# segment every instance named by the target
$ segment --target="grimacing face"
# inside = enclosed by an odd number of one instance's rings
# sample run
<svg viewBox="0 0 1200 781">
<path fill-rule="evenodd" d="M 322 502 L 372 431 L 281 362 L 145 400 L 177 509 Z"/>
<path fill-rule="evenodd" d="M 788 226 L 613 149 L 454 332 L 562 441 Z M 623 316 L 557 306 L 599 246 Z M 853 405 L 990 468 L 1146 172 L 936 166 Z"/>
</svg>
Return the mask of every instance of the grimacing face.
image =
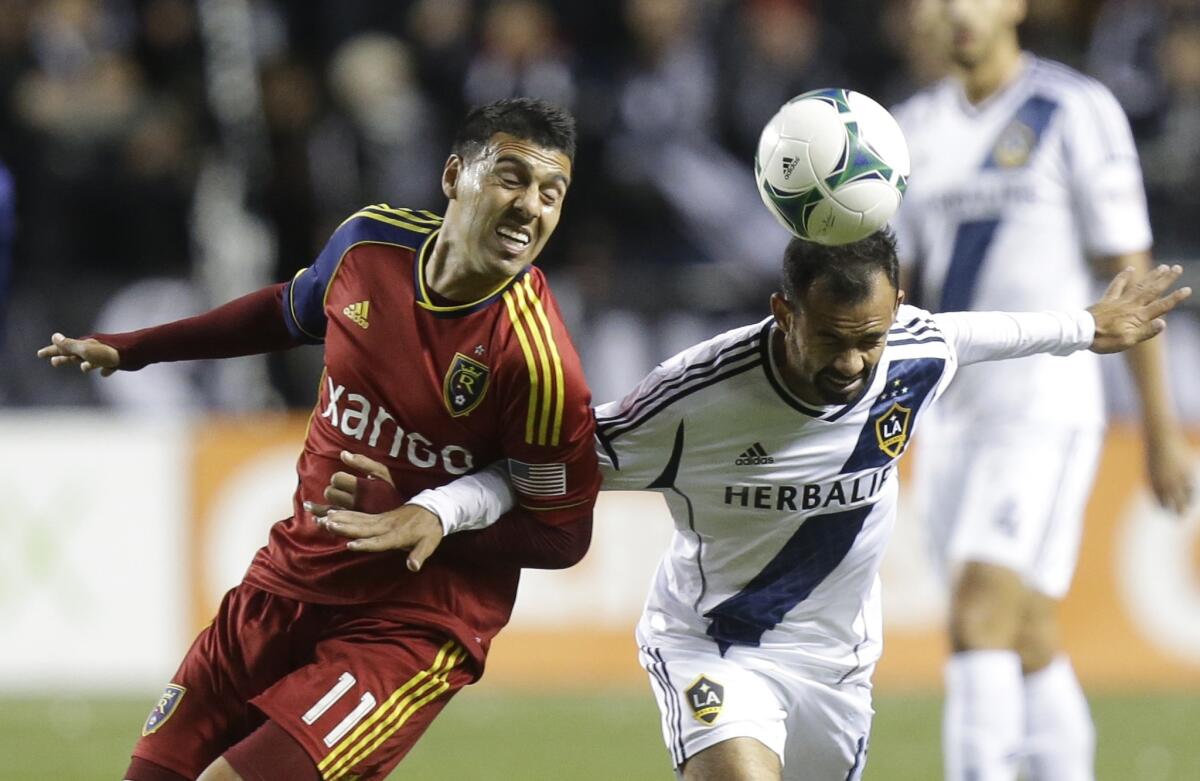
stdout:
<svg viewBox="0 0 1200 781">
<path fill-rule="evenodd" d="M 1014 33 L 1017 26 L 1024 18 L 1026 10 L 1025 0 L 933 0 L 940 15 L 941 33 L 953 61 L 963 68 L 971 68 L 988 59 L 999 42 L 1006 36 Z"/>
<path fill-rule="evenodd" d="M 784 347 L 783 375 L 791 390 L 800 398 L 810 403 L 825 405 L 846 404 L 856 399 L 866 388 L 881 357 L 903 293 L 896 290 L 884 271 L 876 272 L 870 294 L 860 302 L 849 304 L 831 303 L 830 297 L 824 294 L 824 282 L 818 278 L 800 302 L 790 301 L 777 292 L 771 299 L 772 310 L 782 335 Z"/>
<path fill-rule="evenodd" d="M 558 223 L 564 198 L 570 183 L 571 162 L 564 153 L 506 133 L 496 133 L 484 148 L 466 160 L 453 154 L 448 161 L 443 176 L 443 191 L 455 204 L 455 224 L 445 226 L 464 250 L 465 261 L 474 273 L 495 278 L 509 277 L 535 261 Z"/>
</svg>

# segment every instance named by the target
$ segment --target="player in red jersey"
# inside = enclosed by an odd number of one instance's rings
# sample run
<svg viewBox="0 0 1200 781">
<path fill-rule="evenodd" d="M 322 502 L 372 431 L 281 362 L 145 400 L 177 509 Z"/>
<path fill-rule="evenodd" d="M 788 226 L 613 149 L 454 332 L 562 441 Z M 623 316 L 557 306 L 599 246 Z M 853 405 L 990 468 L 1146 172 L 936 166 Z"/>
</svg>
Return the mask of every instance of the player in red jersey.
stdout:
<svg viewBox="0 0 1200 781">
<path fill-rule="evenodd" d="M 88 371 L 135 370 L 152 362 L 240 355 L 324 342 L 325 372 L 297 469 L 300 478 L 291 517 L 276 523 L 241 584 L 227 594 L 213 623 L 201 632 L 143 729 L 125 778 L 135 781 L 310 779 L 380 779 L 393 769 L 452 695 L 479 677 L 491 639 L 509 619 L 521 567 L 569 567 L 583 556 L 590 540 L 592 509 L 599 483 L 588 394 L 578 358 L 542 273 L 531 266 L 556 226 L 571 177 L 575 126 L 569 115 L 537 100 L 503 100 L 472 112 L 458 132 L 443 174 L 446 214 L 381 206 L 365 207 L 340 225 L 317 260 L 287 283 L 265 288 L 198 317 L 127 334 L 101 334 L 77 341 L 58 334 L 38 355 Z M 520 507 L 491 529 L 452 537 L 423 568 L 423 552 L 362 554 L 319 526 L 307 509 L 326 498 L 324 492 L 351 447 L 386 465 L 390 480 L 360 480 L 360 503 L 386 507 L 503 458 L 524 487 Z"/>
</svg>

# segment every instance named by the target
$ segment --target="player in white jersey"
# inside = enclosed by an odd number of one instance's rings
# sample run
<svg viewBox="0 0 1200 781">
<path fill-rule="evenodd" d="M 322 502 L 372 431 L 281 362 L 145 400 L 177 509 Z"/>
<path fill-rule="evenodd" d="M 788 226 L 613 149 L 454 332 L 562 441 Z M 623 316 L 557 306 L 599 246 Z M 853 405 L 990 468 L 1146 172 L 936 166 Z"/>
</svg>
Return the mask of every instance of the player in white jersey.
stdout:
<svg viewBox="0 0 1200 781">
<path fill-rule="evenodd" d="M 1042 356 L 1017 364 L 990 363 L 964 371 L 924 428 L 917 490 L 925 496 L 932 543 L 952 587 L 950 630 L 953 655 L 948 664 L 943 746 L 948 781 L 1014 779 L 1023 760 L 1029 779 L 1091 779 L 1094 737 L 1087 705 L 1068 659 L 1059 650 L 1054 612 L 1074 573 L 1086 503 L 1101 445 L 1104 413 L 1098 357 L 1083 352 L 1064 361 Z M 1021 51 L 1015 30 L 1025 13 L 1024 0 L 948 0 L 936 3 L 925 38 L 943 47 L 954 74 L 894 109 L 911 149 L 914 174 L 895 225 L 913 301 L 933 311 L 1072 309 L 1090 301 L 1095 271 L 1150 267 L 1151 237 L 1137 155 L 1127 121 L 1115 99 L 1101 84 L 1068 68 Z M 1161 345 L 1155 342 L 1127 353 L 1142 405 L 1151 483 L 1163 505 L 1182 512 L 1191 496 L 1187 448 L 1171 413 L 1163 377 Z"/>
<path fill-rule="evenodd" d="M 654 580 L 636 636 L 662 714 L 663 736 L 683 779 L 858 779 L 864 769 L 871 716 L 870 677 L 881 650 L 878 568 L 896 516 L 897 462 L 928 406 L 946 389 L 959 364 L 1046 352 L 1122 349 L 1162 328 L 1153 321 L 1191 292 L 1185 289 L 1157 298 L 1182 270 L 1162 267 L 1134 286 L 1123 273 L 1101 305 L 1072 313 L 936 315 L 902 304 L 893 239 L 886 231 L 854 244 L 833 248 L 795 240 L 785 255 L 784 292 L 771 297 L 773 318 L 713 338 L 664 362 L 623 400 L 596 409 L 598 453 L 607 488 L 658 490 L 665 497 L 677 529 Z M 331 512 L 325 522 L 363 551 L 408 547 L 429 551 L 428 537 L 493 522 L 514 499 L 494 470 L 413 498 L 413 504 L 383 515 Z M 354 506 L 352 477 L 345 483 L 329 497 L 339 506 Z"/>
</svg>

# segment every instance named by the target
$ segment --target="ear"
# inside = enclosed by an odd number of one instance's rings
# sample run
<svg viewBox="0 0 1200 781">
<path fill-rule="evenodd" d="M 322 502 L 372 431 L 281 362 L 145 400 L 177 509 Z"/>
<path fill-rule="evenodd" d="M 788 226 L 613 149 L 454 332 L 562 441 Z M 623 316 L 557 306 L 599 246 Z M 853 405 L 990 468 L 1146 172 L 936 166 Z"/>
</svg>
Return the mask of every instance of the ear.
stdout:
<svg viewBox="0 0 1200 781">
<path fill-rule="evenodd" d="M 790 333 L 794 316 L 791 304 L 781 293 L 776 292 L 772 294 L 770 301 L 770 307 L 776 323 L 782 332 L 786 333 Z"/>
<path fill-rule="evenodd" d="M 452 154 L 448 158 L 445 164 L 442 177 L 442 189 L 444 194 L 448 199 L 452 200 L 456 199 L 457 184 L 463 168 L 464 164 L 463 160 L 458 155 Z"/>
<path fill-rule="evenodd" d="M 904 290 L 897 290 L 897 294 L 896 303 L 893 311 L 898 310 L 898 307 L 904 303 L 906 298 Z"/>
</svg>

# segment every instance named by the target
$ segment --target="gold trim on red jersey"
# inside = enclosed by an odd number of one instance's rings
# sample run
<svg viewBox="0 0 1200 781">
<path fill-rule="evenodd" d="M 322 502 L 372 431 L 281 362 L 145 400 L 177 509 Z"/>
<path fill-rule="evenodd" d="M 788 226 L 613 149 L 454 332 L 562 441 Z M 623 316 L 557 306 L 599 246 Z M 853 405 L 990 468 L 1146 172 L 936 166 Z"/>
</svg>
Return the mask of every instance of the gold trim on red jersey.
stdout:
<svg viewBox="0 0 1200 781">
<path fill-rule="evenodd" d="M 418 305 L 425 309 L 441 314 L 466 314 L 481 308 L 489 304 L 508 288 L 525 273 L 525 269 L 508 278 L 484 296 L 472 302 L 450 305 L 441 305 L 433 303 L 425 281 L 425 266 L 430 250 L 436 243 L 441 228 L 437 228 L 423 244 L 418 254 L 415 270 L 415 284 Z"/>
<path fill-rule="evenodd" d="M 391 207 L 386 204 L 379 204 L 365 207 L 352 215 L 344 221 L 342 225 L 357 217 L 364 217 L 395 226 L 417 233 L 427 234 L 439 227 L 442 219 L 428 217 L 406 209 L 399 209 Z"/>
<path fill-rule="evenodd" d="M 466 658 L 466 651 L 453 640 L 442 645 L 430 667 L 417 673 L 394 692 L 365 720 L 335 746 L 317 765 L 324 781 L 337 781 L 346 777 L 350 770 L 385 742 L 407 722 L 416 711 L 450 689 L 449 678 L 450 671 Z"/>
<path fill-rule="evenodd" d="M 528 277 L 503 294 L 512 325 L 525 357 L 530 379 L 530 392 L 526 424 L 526 442 L 530 444 L 556 446 L 560 443 L 565 401 L 565 391 L 561 358 L 552 329 L 541 302 Z"/>
</svg>

